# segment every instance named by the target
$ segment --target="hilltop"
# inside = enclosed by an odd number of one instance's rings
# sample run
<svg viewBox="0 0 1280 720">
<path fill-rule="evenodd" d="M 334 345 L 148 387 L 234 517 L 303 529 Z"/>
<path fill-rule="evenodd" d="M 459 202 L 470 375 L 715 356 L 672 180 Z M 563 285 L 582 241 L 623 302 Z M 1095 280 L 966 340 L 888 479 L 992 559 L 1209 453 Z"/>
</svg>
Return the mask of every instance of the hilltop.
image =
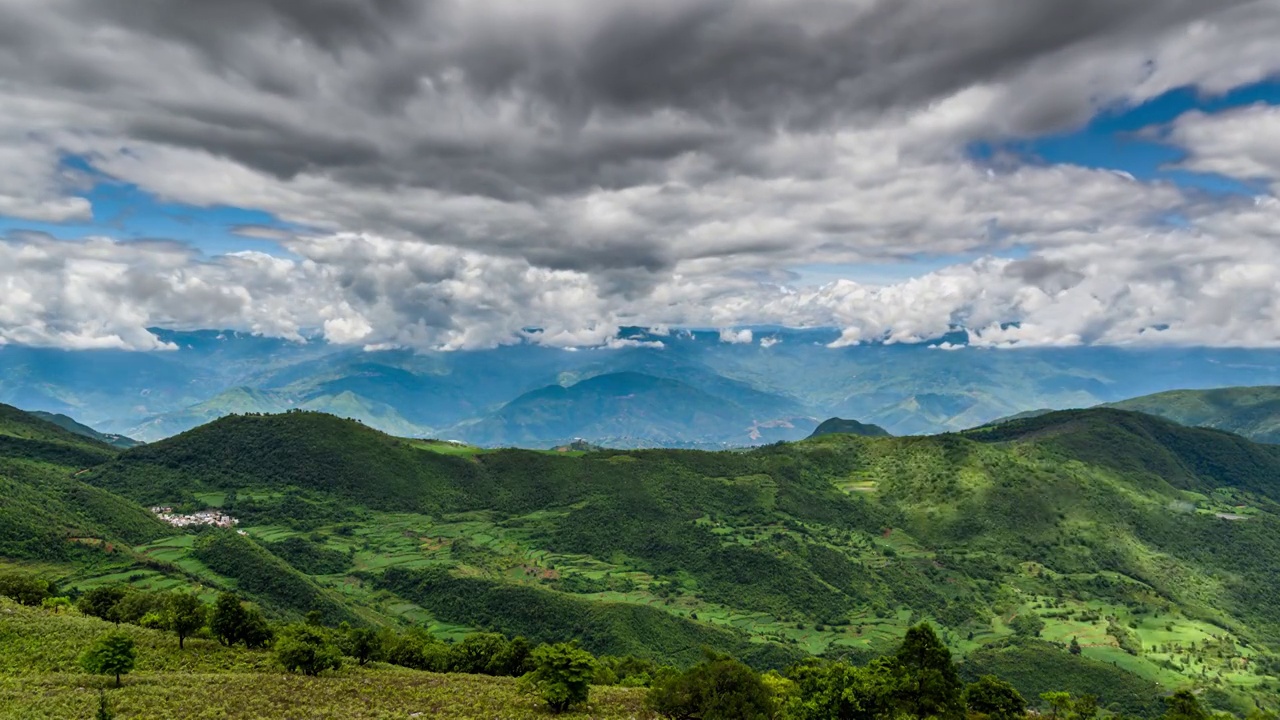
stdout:
<svg viewBox="0 0 1280 720">
<path fill-rule="evenodd" d="M 176 531 L 135 540 L 131 556 L 96 563 L 67 558 L 60 567 L 67 587 L 87 587 L 110 575 L 144 588 L 197 581 L 212 587 L 238 587 L 279 618 L 298 618 L 307 608 L 375 624 L 420 623 L 449 638 L 480 628 L 542 640 L 577 638 L 592 652 L 629 654 L 683 664 L 696 662 L 703 645 L 736 655 L 761 668 L 785 666 L 807 655 L 867 658 L 886 651 L 915 619 L 931 618 L 953 649 L 980 667 L 1022 668 L 1033 657 L 1073 692 L 1091 692 L 1125 712 L 1151 712 L 1164 690 L 1198 682 L 1225 709 L 1241 708 L 1277 683 L 1280 607 L 1268 589 L 1280 570 L 1277 449 L 1218 431 L 1188 428 L 1147 415 L 1106 409 L 1049 414 L 961 434 L 895 438 L 838 434 L 744 451 L 600 450 L 586 454 L 505 450 L 396 438 L 347 420 L 312 412 L 228 417 L 170 439 L 119 453 L 107 447 L 98 465 L 76 479 L 136 503 L 215 508 L 238 519 L 244 534 Z M 1028 693 L 1051 680 L 1033 668 L 1018 676 Z M 1063 649 L 1073 637 L 1084 647 L 1079 657 Z M 1039 618 L 1044 628 L 1029 631 L 1021 618 Z"/>
<path fill-rule="evenodd" d="M 846 434 L 870 437 L 886 437 L 890 435 L 886 430 L 876 425 L 862 423 L 858 421 L 838 418 L 831 418 L 821 423 L 809 437 L 810 439 L 831 434 Z"/>
<path fill-rule="evenodd" d="M 93 440 L 121 449 L 127 449 L 143 443 L 123 435 L 99 432 L 85 425 L 66 415 L 36 411 L 29 413 L 38 418 L 52 423 L 66 430 Z"/>
<path fill-rule="evenodd" d="M 1280 443 L 1280 387 L 1274 386 L 1225 388 L 1206 390 L 1174 390 L 1112 403 L 1108 407 L 1151 414 L 1186 425 L 1212 428 L 1239 434 L 1258 442 Z"/>
</svg>

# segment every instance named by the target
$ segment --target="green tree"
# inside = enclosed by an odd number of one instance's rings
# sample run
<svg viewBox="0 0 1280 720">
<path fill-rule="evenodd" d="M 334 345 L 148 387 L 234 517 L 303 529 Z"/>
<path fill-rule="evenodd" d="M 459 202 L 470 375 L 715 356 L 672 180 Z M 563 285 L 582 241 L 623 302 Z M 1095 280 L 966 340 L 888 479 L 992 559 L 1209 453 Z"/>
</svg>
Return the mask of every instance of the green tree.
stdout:
<svg viewBox="0 0 1280 720">
<path fill-rule="evenodd" d="M 107 585 L 93 588 L 79 598 L 76 606 L 83 614 L 118 623 L 114 616 L 114 610 L 117 604 L 121 602 L 128 593 L 127 589 L 120 585 Z"/>
<path fill-rule="evenodd" d="M 874 720 L 891 715 L 899 678 L 896 665 L 890 661 L 880 659 L 865 667 L 855 667 L 843 662 L 828 663 L 813 661 L 794 667 L 789 678 L 795 683 L 795 691 L 788 700 L 786 716 L 794 720 Z"/>
<path fill-rule="evenodd" d="M 110 703 L 104 691 L 100 691 L 98 705 L 95 715 L 95 720 L 114 720 L 115 715 Z"/>
<path fill-rule="evenodd" d="M 1176 692 L 1166 700 L 1167 710 L 1163 716 L 1164 720 L 1209 720 L 1210 715 L 1201 705 L 1198 699 L 1192 691 L 1184 689 Z"/>
<path fill-rule="evenodd" d="M 286 627 L 280 634 L 275 645 L 275 656 L 280 665 L 290 672 L 300 672 L 308 676 L 315 676 L 328 669 L 338 670 L 341 666 L 342 654 L 337 645 L 333 643 L 325 629 L 305 624 L 296 624 Z"/>
<path fill-rule="evenodd" d="M 114 631 L 99 637 L 80 659 L 81 666 L 89 673 L 115 676 L 117 688 L 121 685 L 121 676 L 130 672 L 134 667 L 136 660 L 136 650 L 134 640 L 128 635 L 120 631 Z"/>
<path fill-rule="evenodd" d="M 588 700 L 590 683 L 595 671 L 595 660 L 590 654 L 578 647 L 576 643 L 563 643 L 554 645 L 543 645 L 532 651 L 531 660 L 535 669 L 521 680 L 526 688 L 538 694 L 554 712 L 561 712 Z"/>
<path fill-rule="evenodd" d="M 1019 637 L 1034 638 L 1039 637 L 1045 626 L 1045 622 L 1040 616 L 1030 612 L 1021 613 L 1011 621 L 1010 626 Z"/>
<path fill-rule="evenodd" d="M 22 605 L 31 606 L 38 606 L 55 595 L 53 583 L 45 579 L 32 574 L 15 572 L 0 574 L 0 596 L 8 597 Z"/>
<path fill-rule="evenodd" d="M 948 649 L 928 622 L 909 628 L 895 658 L 902 674 L 902 685 L 896 697 L 899 710 L 917 717 L 960 718 L 964 716 L 963 686 Z"/>
<path fill-rule="evenodd" d="M 184 648 L 185 638 L 198 631 L 205 626 L 208 616 L 208 607 L 193 594 L 180 592 L 174 592 L 168 598 L 164 619 L 166 626 L 178 636 L 180 649 Z"/>
<path fill-rule="evenodd" d="M 1012 685 L 992 675 L 986 675 L 966 688 L 966 704 L 969 711 L 985 715 L 994 720 L 1012 720 L 1025 716 L 1027 707 L 1025 699 Z"/>
<path fill-rule="evenodd" d="M 382 639 L 378 632 L 370 628 L 361 627 L 347 629 L 344 640 L 344 652 L 358 662 L 359 666 L 363 666 L 382 655 Z"/>
<path fill-rule="evenodd" d="M 246 622 L 246 611 L 239 596 L 230 592 L 222 592 L 216 599 L 209 621 L 209 626 L 216 639 L 223 645 L 230 646 L 240 642 L 243 634 Z"/>
<path fill-rule="evenodd" d="M 1061 691 L 1053 691 L 1040 694 L 1040 698 L 1050 709 L 1050 717 L 1056 720 L 1067 718 L 1071 711 L 1073 704 L 1070 693 Z"/>
<path fill-rule="evenodd" d="M 274 632 L 260 608 L 252 604 L 248 604 L 243 607 L 243 617 L 240 634 L 238 640 L 244 644 L 247 648 L 256 649 L 264 648 L 271 644 L 274 638 Z"/>
<path fill-rule="evenodd" d="M 776 709 L 774 697 L 759 675 L 742 663 L 727 657 L 710 655 L 708 660 L 683 673 L 668 673 L 655 680 L 646 698 L 646 705 L 661 716 L 680 720 L 696 718 L 700 720 L 767 720 L 773 717 Z"/>
<path fill-rule="evenodd" d="M 1076 637 L 1073 637 L 1069 645 L 1069 650 L 1070 654 L 1075 655 L 1081 655 L 1082 649 Z"/>
</svg>

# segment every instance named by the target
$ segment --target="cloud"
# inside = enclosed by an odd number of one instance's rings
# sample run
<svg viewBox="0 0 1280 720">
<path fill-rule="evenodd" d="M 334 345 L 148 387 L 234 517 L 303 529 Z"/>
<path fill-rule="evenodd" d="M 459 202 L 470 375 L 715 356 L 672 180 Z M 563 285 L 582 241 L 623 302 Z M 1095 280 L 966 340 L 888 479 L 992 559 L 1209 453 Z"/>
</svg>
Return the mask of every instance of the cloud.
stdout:
<svg viewBox="0 0 1280 720">
<path fill-rule="evenodd" d="M 719 335 L 720 342 L 731 344 L 751 344 L 753 341 L 753 331 L 750 329 L 745 329 L 735 330 L 726 328 L 720 330 Z"/>
<path fill-rule="evenodd" d="M 381 0 L 175 0 L 141 7 L 131 0 L 0 1 L 0 214 L 35 221 L 88 221 L 93 214 L 84 192 L 91 177 L 107 176 L 177 204 L 258 209 L 291 224 L 291 232 L 245 226 L 236 233 L 281 244 L 283 258 L 249 252 L 209 258 L 179 247 L 10 237 L 0 249 L 7 296 L 0 314 L 0 338 L 7 342 L 156 349 L 146 326 L 224 326 L 294 338 L 309 328 L 354 346 L 458 349 L 527 341 L 565 347 L 605 346 L 623 326 L 837 325 L 844 345 L 881 339 L 915 343 L 960 325 L 974 329 L 976 345 L 1086 342 L 1273 342 L 1266 283 L 1273 270 L 1274 208 L 1206 200 L 1169 185 L 1076 166 L 976 162 L 965 150 L 972 141 L 1026 136 L 1073 127 L 1107 106 L 1139 102 L 1184 84 L 1215 93 L 1280 72 L 1280 15 L 1273 0 L 955 0 L 942 7 L 930 0 L 711 0 L 492 2 Z M 1189 148 L 1187 167 L 1275 183 L 1276 166 L 1266 142 L 1275 111 L 1257 107 L 1228 115 L 1186 117 L 1169 130 L 1170 141 Z M 941 257 L 981 258 L 877 288 L 850 280 L 805 288 L 792 267 L 907 262 Z M 1250 290 L 1237 318 L 1221 317 L 1221 276 L 1234 277 Z M 1169 229 L 1160 218 L 1187 217 L 1186 228 Z"/>
</svg>

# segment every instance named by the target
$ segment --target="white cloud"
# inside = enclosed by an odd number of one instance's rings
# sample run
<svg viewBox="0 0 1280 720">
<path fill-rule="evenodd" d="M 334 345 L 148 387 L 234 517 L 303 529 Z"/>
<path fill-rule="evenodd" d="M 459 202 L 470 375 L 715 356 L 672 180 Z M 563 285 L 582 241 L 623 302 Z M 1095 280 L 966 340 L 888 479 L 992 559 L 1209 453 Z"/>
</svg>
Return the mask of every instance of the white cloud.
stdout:
<svg viewBox="0 0 1280 720">
<path fill-rule="evenodd" d="M 720 330 L 719 335 L 720 342 L 732 344 L 749 344 L 753 342 L 753 331 L 750 329 L 743 329 L 737 330 L 726 328 Z"/>
<path fill-rule="evenodd" d="M 1191 112 L 1179 118 L 1170 130 L 1169 139 L 1188 151 L 1188 156 L 1179 166 L 1192 170 L 1220 174 L 1243 180 L 1262 180 L 1272 184 L 1273 192 L 1280 195 L 1280 107 L 1258 104 L 1249 107 L 1213 114 Z"/>
</svg>

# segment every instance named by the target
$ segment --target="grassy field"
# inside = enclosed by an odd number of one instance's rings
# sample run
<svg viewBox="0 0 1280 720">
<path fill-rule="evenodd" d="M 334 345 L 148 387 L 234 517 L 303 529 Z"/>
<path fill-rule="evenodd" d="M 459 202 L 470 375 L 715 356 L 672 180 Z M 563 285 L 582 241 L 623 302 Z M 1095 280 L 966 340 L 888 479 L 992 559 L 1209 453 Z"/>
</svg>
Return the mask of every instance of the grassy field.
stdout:
<svg viewBox="0 0 1280 720">
<path fill-rule="evenodd" d="M 218 719 L 388 718 L 427 717 L 465 720 L 551 717 L 534 698 L 518 692 L 514 679 L 464 675 L 440 675 L 375 664 L 365 668 L 350 667 L 315 679 L 281 673 L 269 652 L 224 647 L 207 638 L 192 638 L 181 651 L 172 634 L 122 624 L 121 629 L 135 639 L 138 655 L 136 671 L 126 676 L 123 688 L 113 689 L 109 678 L 82 675 L 76 660 L 94 638 L 115 626 L 68 610 L 60 613 L 22 607 L 0 597 L 0 719 L 48 719 L 93 718 L 100 690 L 105 689 L 118 718 Z M 641 709 L 643 690 L 594 687 L 590 705 L 563 717 L 607 720 L 648 717 Z"/>
</svg>

